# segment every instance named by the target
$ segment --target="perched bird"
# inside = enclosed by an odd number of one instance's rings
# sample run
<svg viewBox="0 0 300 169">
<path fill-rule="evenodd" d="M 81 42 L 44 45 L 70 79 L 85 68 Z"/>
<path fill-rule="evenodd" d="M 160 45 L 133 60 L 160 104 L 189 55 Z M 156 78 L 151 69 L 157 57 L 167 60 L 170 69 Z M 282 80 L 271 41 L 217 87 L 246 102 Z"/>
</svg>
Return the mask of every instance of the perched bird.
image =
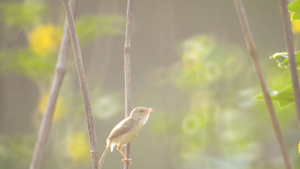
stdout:
<svg viewBox="0 0 300 169">
<path fill-rule="evenodd" d="M 107 144 L 106 148 L 103 153 L 99 161 L 99 168 L 101 168 L 102 164 L 107 153 L 110 147 L 112 152 L 114 147 L 116 144 L 117 146 L 118 151 L 122 154 L 125 159 L 122 159 L 123 162 L 127 161 L 130 165 L 132 164 L 130 161 L 123 152 L 121 148 L 128 143 L 134 138 L 135 138 L 143 126 L 144 126 L 148 119 L 150 114 L 153 110 L 152 108 L 140 107 L 135 107 L 130 114 L 131 115 L 120 122 L 113 128 L 108 137 L 106 140 Z"/>
</svg>

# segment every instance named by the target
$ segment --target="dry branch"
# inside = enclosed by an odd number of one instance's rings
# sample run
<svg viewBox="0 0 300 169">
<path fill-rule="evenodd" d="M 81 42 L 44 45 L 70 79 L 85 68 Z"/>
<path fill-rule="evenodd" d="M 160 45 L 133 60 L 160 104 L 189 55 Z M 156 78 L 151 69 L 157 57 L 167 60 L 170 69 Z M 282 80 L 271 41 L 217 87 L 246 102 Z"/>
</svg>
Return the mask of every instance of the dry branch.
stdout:
<svg viewBox="0 0 300 169">
<path fill-rule="evenodd" d="M 130 115 L 131 103 L 131 77 L 130 60 L 131 40 L 131 32 L 132 12 L 132 0 L 128 0 L 127 5 L 127 9 L 126 28 L 125 36 L 124 55 L 124 69 L 125 89 L 125 118 L 129 116 Z M 130 158 L 130 143 L 128 143 L 125 147 L 125 153 L 128 158 Z M 124 169 L 128 169 L 130 163 L 126 162 L 124 164 Z"/>
<path fill-rule="evenodd" d="M 254 43 L 248 23 L 243 6 L 240 0 L 234 0 L 235 5 L 240 22 L 244 35 L 248 50 L 251 56 L 252 61 L 254 65 L 256 73 L 258 77 L 263 94 L 269 113 L 274 129 L 279 146 L 282 154 L 285 165 L 287 169 L 292 169 L 292 167 L 288 154 L 283 138 L 278 122 L 272 102 L 268 92 L 267 87 L 262 71 L 258 58 L 256 47 Z"/>
<path fill-rule="evenodd" d="M 70 36 L 68 28 L 68 24 L 65 20 L 63 34 L 62 38 L 59 52 L 58 56 L 58 60 L 56 65 L 54 78 L 51 87 L 44 115 L 42 119 L 42 121 L 34 151 L 33 156 L 30 167 L 30 169 L 36 169 L 40 168 L 40 166 L 42 159 L 45 147 L 49 134 L 51 127 L 53 115 L 59 91 L 66 72 L 67 63 L 69 52 L 70 40 Z M 71 3 L 74 5 L 76 0 L 72 0 Z"/>
<path fill-rule="evenodd" d="M 285 42 L 289 57 L 289 61 L 291 77 L 292 81 L 295 104 L 298 118 L 298 125 L 300 125 L 300 93 L 299 80 L 298 78 L 297 67 L 294 52 L 294 46 L 293 37 L 291 29 L 291 24 L 289 14 L 287 9 L 287 5 L 286 0 L 280 0 L 282 12 L 283 25 L 284 31 Z"/>
<path fill-rule="evenodd" d="M 98 153 L 97 144 L 94 126 L 93 122 L 93 118 L 91 108 L 89 97 L 88 89 L 86 81 L 82 57 L 80 48 L 74 20 L 70 5 L 68 4 L 68 0 L 63 0 L 63 2 L 66 14 L 67 20 L 69 24 L 69 30 L 70 32 L 73 49 L 74 57 L 75 57 L 76 67 L 80 85 L 85 111 L 86 118 L 88 129 L 90 144 L 92 160 L 92 168 L 94 169 L 98 169 Z"/>
</svg>

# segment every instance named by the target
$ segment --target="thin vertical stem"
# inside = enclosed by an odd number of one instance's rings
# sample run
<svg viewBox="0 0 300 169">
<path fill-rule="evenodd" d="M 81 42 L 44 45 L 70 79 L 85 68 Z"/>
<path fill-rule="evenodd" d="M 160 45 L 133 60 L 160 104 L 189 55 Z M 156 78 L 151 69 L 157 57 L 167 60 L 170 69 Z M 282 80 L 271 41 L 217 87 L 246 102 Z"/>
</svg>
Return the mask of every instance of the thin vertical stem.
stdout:
<svg viewBox="0 0 300 169">
<path fill-rule="evenodd" d="M 127 10 L 126 29 L 125 37 L 124 54 L 124 70 L 125 90 L 125 117 L 127 117 L 130 115 L 131 105 L 131 73 L 130 60 L 131 40 L 131 32 L 132 12 L 132 0 L 128 0 L 127 5 Z M 130 157 L 130 143 L 128 143 L 125 147 L 125 153 L 128 158 Z M 124 164 L 124 169 L 128 169 L 130 163 L 126 162 Z"/>
<path fill-rule="evenodd" d="M 69 24 L 69 32 L 70 32 L 73 49 L 74 56 L 76 64 L 76 67 L 80 85 L 85 111 L 86 118 L 88 129 L 89 138 L 91 151 L 92 161 L 92 168 L 94 169 L 98 169 L 98 153 L 96 137 L 93 121 L 93 119 L 91 107 L 89 97 L 88 89 L 85 75 L 83 62 L 77 34 L 72 12 L 69 3 L 68 5 L 68 0 L 63 0 L 63 2 L 66 14 L 67 20 Z"/>
<path fill-rule="evenodd" d="M 268 93 L 267 87 L 262 71 L 258 58 L 256 47 L 254 43 L 245 13 L 243 6 L 240 0 L 234 0 L 235 5 L 240 22 L 244 35 L 248 50 L 251 56 L 252 61 L 255 68 L 256 73 L 258 77 L 263 94 L 269 113 L 273 126 L 279 146 L 280 149 L 282 154 L 285 165 L 287 169 L 292 169 L 292 167 L 285 144 L 283 138 L 277 118 L 275 112 L 271 99 Z"/>
<path fill-rule="evenodd" d="M 55 109 L 57 99 L 59 91 L 65 75 L 67 66 L 67 62 L 69 53 L 70 40 L 70 36 L 68 28 L 68 23 L 69 22 L 65 21 L 61 43 L 59 51 L 57 63 L 56 65 L 54 79 L 53 79 L 46 107 L 44 115 L 42 119 L 41 127 L 40 127 L 37 140 L 34 151 L 32 159 L 30 166 L 30 169 L 36 169 L 40 168 L 40 166 L 42 159 L 45 147 L 50 131 L 52 123 L 53 114 Z M 69 3 L 75 4 L 75 0 L 73 0 Z"/>
<path fill-rule="evenodd" d="M 292 81 L 295 104 L 298 118 L 298 125 L 300 125 L 300 91 L 298 75 L 297 71 L 297 67 L 295 59 L 294 50 L 294 46 L 293 37 L 291 29 L 291 24 L 289 14 L 287 8 L 287 4 L 286 0 L 280 0 L 281 6 L 283 23 L 284 33 L 285 42 L 289 57 L 289 61 L 291 77 Z"/>
</svg>

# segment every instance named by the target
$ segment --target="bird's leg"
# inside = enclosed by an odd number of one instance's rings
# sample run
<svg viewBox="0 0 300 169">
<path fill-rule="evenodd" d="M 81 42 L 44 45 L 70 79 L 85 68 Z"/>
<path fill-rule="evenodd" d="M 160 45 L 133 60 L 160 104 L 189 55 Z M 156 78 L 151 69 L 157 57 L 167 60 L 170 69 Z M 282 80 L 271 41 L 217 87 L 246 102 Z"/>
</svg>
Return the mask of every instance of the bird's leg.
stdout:
<svg viewBox="0 0 300 169">
<path fill-rule="evenodd" d="M 125 161 L 129 163 L 129 165 L 133 164 L 129 161 L 132 160 L 127 158 L 127 157 L 123 152 L 121 148 L 122 148 L 122 146 L 118 146 L 117 149 L 122 155 L 125 159 L 122 159 L 123 162 L 125 162 Z"/>
</svg>

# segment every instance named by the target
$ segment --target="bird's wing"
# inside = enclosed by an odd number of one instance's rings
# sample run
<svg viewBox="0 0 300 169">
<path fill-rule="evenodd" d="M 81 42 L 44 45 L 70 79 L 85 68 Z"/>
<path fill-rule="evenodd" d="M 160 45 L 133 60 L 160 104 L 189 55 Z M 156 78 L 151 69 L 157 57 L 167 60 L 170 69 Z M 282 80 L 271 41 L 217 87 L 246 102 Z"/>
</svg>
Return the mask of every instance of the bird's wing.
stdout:
<svg viewBox="0 0 300 169">
<path fill-rule="evenodd" d="M 114 127 L 108 137 L 107 140 L 112 140 L 110 139 L 116 138 L 126 133 L 127 133 L 136 125 L 137 121 L 133 119 L 129 118 L 123 120 Z"/>
</svg>

